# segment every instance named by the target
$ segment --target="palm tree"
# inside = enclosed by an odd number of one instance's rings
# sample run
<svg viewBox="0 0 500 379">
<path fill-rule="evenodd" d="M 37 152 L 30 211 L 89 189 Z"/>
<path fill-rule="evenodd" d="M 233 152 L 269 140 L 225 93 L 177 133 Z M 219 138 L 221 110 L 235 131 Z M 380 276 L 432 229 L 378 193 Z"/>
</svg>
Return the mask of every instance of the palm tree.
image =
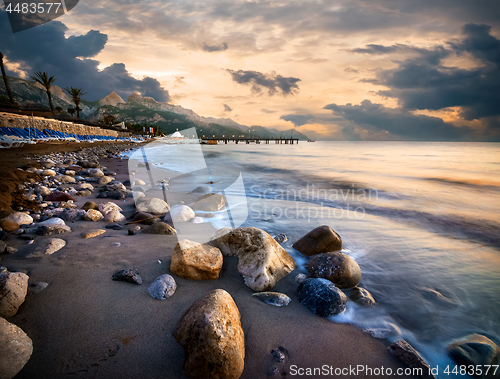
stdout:
<svg viewBox="0 0 500 379">
<path fill-rule="evenodd" d="M 31 76 L 31 80 L 32 79 L 39 83 L 44 87 L 45 87 L 48 98 L 51 111 L 54 111 L 50 89 L 55 80 L 55 76 L 49 76 L 47 72 L 45 72 L 37 71 L 36 73 L 35 71 L 35 76 Z"/>
<path fill-rule="evenodd" d="M 8 82 L 8 79 L 5 72 L 3 61 L 4 56 L 0 51 L 0 66 L 3 78 L 8 95 L 9 99 L 12 104 L 16 104 L 13 98 L 13 95 L 10 86 Z"/>
<path fill-rule="evenodd" d="M 76 106 L 77 118 L 80 118 L 80 112 L 81 108 L 79 108 L 79 104 L 81 100 L 81 97 L 87 93 L 82 90 L 82 89 L 71 87 L 66 87 L 65 90 L 72 98 Z"/>
</svg>

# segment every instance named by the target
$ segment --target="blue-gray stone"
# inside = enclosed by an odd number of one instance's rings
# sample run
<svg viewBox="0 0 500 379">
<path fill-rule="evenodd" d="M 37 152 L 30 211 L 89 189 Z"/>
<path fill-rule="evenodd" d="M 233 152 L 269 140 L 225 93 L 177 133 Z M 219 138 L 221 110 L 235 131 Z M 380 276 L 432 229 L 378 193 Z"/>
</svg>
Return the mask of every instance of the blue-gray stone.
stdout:
<svg viewBox="0 0 500 379">
<path fill-rule="evenodd" d="M 305 306 L 314 313 L 323 317 L 328 317 L 339 314 L 344 311 L 347 300 L 346 295 L 340 290 L 330 281 L 322 278 L 309 278 L 300 283 L 297 290 L 298 298 L 301 304 Z"/>
</svg>

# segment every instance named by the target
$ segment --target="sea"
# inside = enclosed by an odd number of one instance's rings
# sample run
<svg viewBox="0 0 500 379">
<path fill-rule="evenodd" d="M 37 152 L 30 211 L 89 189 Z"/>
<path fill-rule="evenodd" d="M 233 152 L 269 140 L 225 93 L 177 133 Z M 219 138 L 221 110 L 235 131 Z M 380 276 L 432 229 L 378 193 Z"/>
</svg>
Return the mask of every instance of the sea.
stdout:
<svg viewBox="0 0 500 379">
<path fill-rule="evenodd" d="M 358 263 L 362 272 L 360 286 L 368 290 L 378 303 L 372 307 L 362 307 L 348 301 L 346 312 L 330 318 L 332 322 L 353 324 L 364 329 L 388 329 L 397 327 L 402 333 L 388 338 L 394 340 L 403 338 L 416 348 L 432 368 L 439 367 L 439 377 L 453 377 L 451 370 L 456 365 L 447 355 L 446 348 L 450 343 L 473 333 L 483 334 L 500 345 L 500 143 L 408 142 L 300 142 L 296 144 L 275 144 L 272 140 L 269 144 L 167 145 L 156 142 L 135 153 L 158 167 L 182 173 L 203 173 L 198 184 L 210 183 L 212 190 L 227 195 L 228 211 L 206 221 L 218 228 L 225 226 L 251 226 L 260 228 L 272 235 L 283 233 L 289 240 L 282 245 L 295 260 L 299 272 L 307 273 L 308 259 L 292 248 L 293 242 L 320 225 L 329 225 L 343 238 L 343 251 Z M 170 185 L 177 190 L 191 191 L 194 183 L 181 180 Z"/>
</svg>

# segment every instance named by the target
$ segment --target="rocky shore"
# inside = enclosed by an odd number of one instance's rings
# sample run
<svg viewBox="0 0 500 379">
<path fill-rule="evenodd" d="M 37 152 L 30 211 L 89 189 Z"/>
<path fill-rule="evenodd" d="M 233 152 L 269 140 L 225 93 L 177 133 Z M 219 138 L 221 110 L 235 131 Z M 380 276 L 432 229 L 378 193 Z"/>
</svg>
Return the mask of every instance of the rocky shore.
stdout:
<svg viewBox="0 0 500 379">
<path fill-rule="evenodd" d="M 394 377 L 414 377 L 407 374 L 395 375 L 398 369 L 421 367 L 424 378 L 431 378 L 427 364 L 407 342 L 398 337 L 401 333 L 395 324 L 384 330 L 362 331 L 350 325 L 332 323 L 328 318 L 342 312 L 349 306 L 376 306 L 376 301 L 366 288 L 358 287 L 363 271 L 352 258 L 342 252 L 342 238 L 329 226 L 320 226 L 293 243 L 294 249 L 310 259 L 307 267 L 296 267 L 294 259 L 281 245 L 287 238 L 286 233 L 272 237 L 263 230 L 251 227 L 213 229 L 210 242 L 195 242 L 196 235 L 208 228 L 205 218 L 224 207 L 224 196 L 194 190 L 178 194 L 167 188 L 172 182 L 167 171 L 162 171 L 164 178 L 150 185 L 129 171 L 129 162 L 118 153 L 131 146 L 102 145 L 81 150 L 35 155 L 18 170 L 25 181 L 18 183 L 11 209 L 6 208 L 0 222 L 0 318 L 0 378 L 56 378 L 70 376 L 81 378 L 140 377 L 145 378 L 249 378 L 288 377 L 298 368 L 309 369 L 329 367 L 333 370 L 351 367 L 390 368 Z M 498 358 L 498 347 L 484 336 L 474 335 L 450 345 L 449 354 L 459 364 L 490 364 Z M 178 230 L 194 237 L 178 240 Z M 358 373 L 355 377 L 381 377 L 375 374 Z"/>
</svg>

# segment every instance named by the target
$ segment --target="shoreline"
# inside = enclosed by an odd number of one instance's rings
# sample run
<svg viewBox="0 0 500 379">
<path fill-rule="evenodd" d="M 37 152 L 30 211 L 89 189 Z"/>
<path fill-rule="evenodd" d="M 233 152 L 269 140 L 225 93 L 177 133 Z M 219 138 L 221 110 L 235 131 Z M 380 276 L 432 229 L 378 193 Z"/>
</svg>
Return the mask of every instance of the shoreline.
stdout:
<svg viewBox="0 0 500 379">
<path fill-rule="evenodd" d="M 253 291 L 245 286 L 237 268 L 237 257 L 225 257 L 220 277 L 216 280 L 186 280 L 174 275 L 178 288 L 173 296 L 163 301 L 154 300 L 147 294 L 147 285 L 158 276 L 170 272 L 170 257 L 178 240 L 176 236 L 143 234 L 127 235 L 128 226 L 121 230 L 106 229 L 105 234 L 89 239 L 83 239 L 80 233 L 92 229 L 105 229 L 105 221 L 76 221 L 68 224 L 73 232 L 47 237 L 37 237 L 32 245 L 15 235 L 10 235 L 7 245 L 19 248 L 15 254 L 1 256 L 1 265 L 12 271 L 24 271 L 30 276 L 29 283 L 46 282 L 49 287 L 36 294 L 30 292 L 17 314 L 7 320 L 23 329 L 33 341 L 33 356 L 15 378 L 64 377 L 70 374 L 79 378 L 143 377 L 148 378 L 183 378 L 182 369 L 185 353 L 172 336 L 175 326 L 190 305 L 213 289 L 222 288 L 230 293 L 239 309 L 241 315 L 246 347 L 245 367 L 241 378 L 266 378 L 273 366 L 271 351 L 281 345 L 290 353 L 284 369 L 288 377 L 292 372 L 291 367 L 312 368 L 326 365 L 338 368 L 360 365 L 373 368 L 389 367 L 395 370 L 407 367 L 387 351 L 388 343 L 374 338 L 352 325 L 338 324 L 313 314 L 297 301 L 295 277 L 298 268 L 277 283 L 273 290 L 287 294 L 292 300 L 289 306 L 280 308 L 271 306 L 251 297 Z M 52 255 L 28 259 L 23 258 L 50 237 L 63 238 L 67 245 Z M 111 201 L 119 205 L 127 218 L 135 211 L 132 197 L 122 200 L 96 199 L 97 187 L 90 196 L 76 197 L 76 204 L 79 209 L 86 201 L 94 201 L 99 204 Z M 142 287 L 110 280 L 113 273 L 128 267 L 137 268 L 144 281 Z M 116 173 L 115 179 L 122 182 L 129 179 L 127 159 L 100 159 L 101 165 Z M 175 205 L 175 200 L 169 199 L 169 205 Z M 380 377 L 374 375 L 356 377 Z M 118 223 L 123 225 L 130 219 Z"/>
</svg>

